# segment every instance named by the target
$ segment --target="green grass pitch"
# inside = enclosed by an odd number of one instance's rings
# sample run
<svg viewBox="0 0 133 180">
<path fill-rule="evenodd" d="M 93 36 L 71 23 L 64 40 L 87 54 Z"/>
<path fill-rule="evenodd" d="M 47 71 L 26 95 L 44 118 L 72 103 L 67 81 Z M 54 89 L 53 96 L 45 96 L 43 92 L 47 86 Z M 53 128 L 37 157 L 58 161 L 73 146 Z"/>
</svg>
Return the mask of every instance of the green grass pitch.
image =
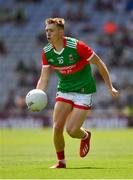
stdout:
<svg viewBox="0 0 133 180">
<path fill-rule="evenodd" d="M 66 146 L 66 151 L 67 169 L 48 169 L 56 162 L 56 158 L 54 148 L 52 141 L 52 129 L 7 129 L 5 130 L 0 130 L 0 178 L 3 179 L 132 179 L 133 177 L 133 129 L 117 129 L 113 130 L 97 129 L 92 129 L 91 150 L 87 157 L 83 158 L 79 158 L 79 140 L 70 138 L 65 132 Z"/>
</svg>

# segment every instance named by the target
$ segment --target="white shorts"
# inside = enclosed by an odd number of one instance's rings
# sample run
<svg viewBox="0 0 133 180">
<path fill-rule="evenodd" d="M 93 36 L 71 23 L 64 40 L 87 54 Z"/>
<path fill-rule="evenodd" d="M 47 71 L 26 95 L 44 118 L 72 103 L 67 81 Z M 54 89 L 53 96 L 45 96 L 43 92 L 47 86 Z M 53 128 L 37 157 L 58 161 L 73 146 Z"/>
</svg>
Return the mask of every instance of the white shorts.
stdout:
<svg viewBox="0 0 133 180">
<path fill-rule="evenodd" d="M 65 102 L 70 104 L 75 108 L 77 108 L 87 110 L 91 109 L 93 97 L 92 94 L 83 94 L 70 92 L 70 93 L 57 92 L 56 97 L 56 102 L 58 101 Z"/>
</svg>

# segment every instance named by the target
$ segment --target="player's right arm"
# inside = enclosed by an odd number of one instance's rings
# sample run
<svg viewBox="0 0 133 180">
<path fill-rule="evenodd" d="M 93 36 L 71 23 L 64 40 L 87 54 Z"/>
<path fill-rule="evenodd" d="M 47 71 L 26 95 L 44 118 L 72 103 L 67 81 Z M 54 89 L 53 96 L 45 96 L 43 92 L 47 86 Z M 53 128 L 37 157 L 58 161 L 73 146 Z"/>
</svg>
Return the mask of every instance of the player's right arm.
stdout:
<svg viewBox="0 0 133 180">
<path fill-rule="evenodd" d="M 48 81 L 50 74 L 50 66 L 47 61 L 43 50 L 42 53 L 42 65 L 41 74 L 37 84 L 36 89 L 40 89 L 45 91 L 47 87 L 48 83 Z"/>
<path fill-rule="evenodd" d="M 46 65 L 42 66 L 41 73 L 40 77 L 37 84 L 36 89 L 40 89 L 45 91 L 47 87 L 48 83 L 48 81 L 50 74 L 50 67 L 48 66 L 44 66 Z"/>
</svg>

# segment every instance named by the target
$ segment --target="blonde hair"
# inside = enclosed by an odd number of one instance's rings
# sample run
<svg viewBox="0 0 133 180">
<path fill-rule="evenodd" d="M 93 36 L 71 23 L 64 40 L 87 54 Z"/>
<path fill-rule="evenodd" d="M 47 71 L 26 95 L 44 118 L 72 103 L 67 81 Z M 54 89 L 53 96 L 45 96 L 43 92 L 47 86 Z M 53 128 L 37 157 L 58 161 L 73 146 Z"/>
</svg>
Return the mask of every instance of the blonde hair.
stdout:
<svg viewBox="0 0 133 180">
<path fill-rule="evenodd" d="M 47 18 L 45 21 L 45 25 L 50 24 L 55 24 L 59 27 L 63 29 L 64 29 L 65 21 L 63 18 Z"/>
</svg>

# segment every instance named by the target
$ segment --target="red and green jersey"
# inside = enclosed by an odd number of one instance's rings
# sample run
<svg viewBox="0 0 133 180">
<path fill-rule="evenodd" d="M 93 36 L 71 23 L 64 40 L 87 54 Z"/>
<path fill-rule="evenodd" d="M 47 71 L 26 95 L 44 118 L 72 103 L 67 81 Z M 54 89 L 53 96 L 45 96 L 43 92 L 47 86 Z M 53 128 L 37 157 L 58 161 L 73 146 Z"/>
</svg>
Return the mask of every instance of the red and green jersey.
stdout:
<svg viewBox="0 0 133 180">
<path fill-rule="evenodd" d="M 68 37 L 64 37 L 64 48 L 59 52 L 56 51 L 52 44 L 48 43 L 43 49 L 42 54 L 42 63 L 45 67 L 45 65 L 49 65 L 51 68 L 55 70 L 58 76 L 58 83 L 57 90 L 63 92 L 74 92 L 86 94 L 93 93 L 97 90 L 96 89 L 95 81 L 92 74 L 91 67 L 89 63 L 89 59 L 93 58 L 94 53 L 92 49 L 84 43 L 83 42 L 73 38 Z"/>
</svg>

